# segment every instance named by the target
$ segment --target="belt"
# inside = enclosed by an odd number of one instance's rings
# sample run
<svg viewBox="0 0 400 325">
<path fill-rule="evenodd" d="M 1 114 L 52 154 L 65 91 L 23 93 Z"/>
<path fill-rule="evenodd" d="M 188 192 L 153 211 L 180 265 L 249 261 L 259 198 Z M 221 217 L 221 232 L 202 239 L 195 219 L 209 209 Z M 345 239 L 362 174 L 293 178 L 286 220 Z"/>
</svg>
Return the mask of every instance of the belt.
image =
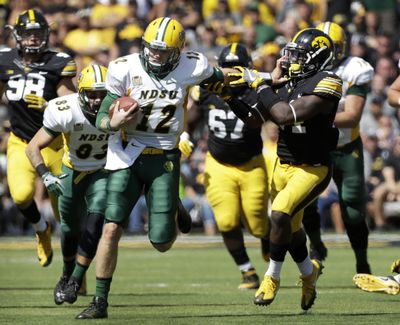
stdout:
<svg viewBox="0 0 400 325">
<path fill-rule="evenodd" d="M 305 166 L 303 165 L 315 167 L 323 166 L 323 164 L 319 163 L 315 164 L 303 163 L 299 163 L 287 161 L 282 161 L 281 159 L 280 164 L 287 164 L 293 166 Z"/>
<path fill-rule="evenodd" d="M 142 153 L 140 154 L 147 155 L 155 155 L 164 154 L 164 150 L 162 149 L 147 147 L 142 151 Z"/>
</svg>

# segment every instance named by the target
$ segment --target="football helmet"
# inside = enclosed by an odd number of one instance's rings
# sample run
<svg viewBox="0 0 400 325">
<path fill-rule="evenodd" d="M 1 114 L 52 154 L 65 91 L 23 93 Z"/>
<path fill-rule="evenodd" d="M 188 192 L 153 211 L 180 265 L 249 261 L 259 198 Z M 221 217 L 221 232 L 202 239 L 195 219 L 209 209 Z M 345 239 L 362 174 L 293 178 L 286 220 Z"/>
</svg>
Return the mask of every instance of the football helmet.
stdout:
<svg viewBox="0 0 400 325">
<path fill-rule="evenodd" d="M 181 52 L 185 42 L 185 32 L 181 24 L 177 20 L 166 17 L 162 17 L 154 20 L 147 27 L 142 38 L 140 54 L 141 61 L 146 71 L 153 76 L 159 79 L 163 78 L 176 68 L 180 58 Z"/>
<path fill-rule="evenodd" d="M 18 50 L 22 51 L 24 53 L 31 53 L 33 54 L 40 53 L 46 50 L 48 45 L 49 31 L 49 26 L 43 14 L 35 9 L 30 9 L 21 13 L 17 18 L 15 24 L 12 28 L 14 36 L 16 40 Z M 29 45 L 29 39 L 33 36 L 39 40 L 35 45 Z"/>
<path fill-rule="evenodd" d="M 315 28 L 308 28 L 300 31 L 295 35 L 291 42 L 288 43 L 284 48 L 284 54 L 287 58 L 287 61 L 283 62 L 283 68 L 290 79 L 294 79 L 303 78 L 325 69 L 332 63 L 334 52 L 334 44 L 330 37 L 320 30 Z"/>
<path fill-rule="evenodd" d="M 93 124 L 95 123 L 95 120 L 101 104 L 103 100 L 107 93 L 105 81 L 106 77 L 107 68 L 103 66 L 97 64 L 93 64 L 83 69 L 79 75 L 77 83 L 81 109 L 86 118 Z"/>
<path fill-rule="evenodd" d="M 223 48 L 218 58 L 218 66 L 225 68 L 229 67 L 240 66 L 250 68 L 252 67 L 252 60 L 246 48 L 243 44 L 239 43 L 233 43 Z"/>
<path fill-rule="evenodd" d="M 345 32 L 341 26 L 335 23 L 331 22 L 326 22 L 319 24 L 316 28 L 322 31 L 329 36 L 332 40 L 335 48 L 334 53 L 334 60 L 333 64 L 336 65 L 345 57 L 347 48 L 347 43 L 346 36 Z"/>
</svg>

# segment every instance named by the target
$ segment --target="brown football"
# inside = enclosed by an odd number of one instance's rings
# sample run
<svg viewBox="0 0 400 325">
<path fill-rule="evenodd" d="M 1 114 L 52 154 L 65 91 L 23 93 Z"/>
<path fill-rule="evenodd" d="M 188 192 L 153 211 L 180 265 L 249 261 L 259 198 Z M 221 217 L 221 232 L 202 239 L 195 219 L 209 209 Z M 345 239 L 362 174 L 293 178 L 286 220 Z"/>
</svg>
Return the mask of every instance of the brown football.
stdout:
<svg viewBox="0 0 400 325">
<path fill-rule="evenodd" d="M 134 98 L 128 96 L 124 96 L 115 100 L 112 104 L 109 109 L 109 115 L 110 119 L 111 119 L 114 112 L 114 108 L 116 103 L 119 102 L 119 110 L 123 110 L 125 111 L 129 109 L 134 103 L 138 103 L 137 102 Z M 139 106 L 138 105 L 135 111 L 136 112 L 139 108 Z"/>
</svg>

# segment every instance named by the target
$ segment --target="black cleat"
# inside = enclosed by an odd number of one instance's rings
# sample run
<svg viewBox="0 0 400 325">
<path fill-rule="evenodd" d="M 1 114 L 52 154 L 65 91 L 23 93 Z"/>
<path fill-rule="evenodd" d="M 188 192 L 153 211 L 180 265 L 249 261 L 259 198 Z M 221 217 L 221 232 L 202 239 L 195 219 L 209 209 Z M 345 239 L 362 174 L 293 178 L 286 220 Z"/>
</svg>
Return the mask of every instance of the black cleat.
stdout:
<svg viewBox="0 0 400 325">
<path fill-rule="evenodd" d="M 54 290 L 54 301 L 56 305 L 59 305 L 63 304 L 64 300 L 64 289 L 67 284 L 69 279 L 68 276 L 64 275 L 62 275 L 59 280 Z"/>
<path fill-rule="evenodd" d="M 186 210 L 183 205 L 180 199 L 178 199 L 177 212 L 177 221 L 178 227 L 181 232 L 181 233 L 186 234 L 190 232 L 191 230 L 192 220 L 190 215 Z"/>
<path fill-rule="evenodd" d="M 104 298 L 100 297 L 94 297 L 93 300 L 88 307 L 75 317 L 75 319 L 95 319 L 108 318 L 108 314 L 107 311 L 108 304 L 107 302 Z"/>
<path fill-rule="evenodd" d="M 63 293 L 63 297 L 64 301 L 69 303 L 72 304 L 77 300 L 77 295 L 80 288 L 79 284 L 77 283 L 75 279 L 71 278 L 68 282 L 64 287 Z"/>
</svg>

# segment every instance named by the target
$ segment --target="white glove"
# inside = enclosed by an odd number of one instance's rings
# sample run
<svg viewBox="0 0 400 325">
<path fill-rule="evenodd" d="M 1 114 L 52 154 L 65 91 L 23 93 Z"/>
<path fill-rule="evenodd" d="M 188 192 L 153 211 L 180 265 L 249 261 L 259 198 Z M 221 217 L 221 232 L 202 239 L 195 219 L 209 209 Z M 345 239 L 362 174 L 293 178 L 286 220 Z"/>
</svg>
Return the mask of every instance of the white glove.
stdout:
<svg viewBox="0 0 400 325">
<path fill-rule="evenodd" d="M 66 177 L 69 175 L 65 174 L 62 174 L 58 176 L 56 176 L 49 172 L 44 173 L 42 176 L 43 181 L 49 193 L 51 193 L 57 196 L 57 197 L 61 195 L 62 195 L 64 189 L 62 184 L 61 179 Z"/>
<path fill-rule="evenodd" d="M 180 136 L 179 148 L 182 153 L 185 157 L 189 157 L 193 150 L 194 144 L 190 141 L 190 137 L 188 133 L 185 130 Z"/>
</svg>

